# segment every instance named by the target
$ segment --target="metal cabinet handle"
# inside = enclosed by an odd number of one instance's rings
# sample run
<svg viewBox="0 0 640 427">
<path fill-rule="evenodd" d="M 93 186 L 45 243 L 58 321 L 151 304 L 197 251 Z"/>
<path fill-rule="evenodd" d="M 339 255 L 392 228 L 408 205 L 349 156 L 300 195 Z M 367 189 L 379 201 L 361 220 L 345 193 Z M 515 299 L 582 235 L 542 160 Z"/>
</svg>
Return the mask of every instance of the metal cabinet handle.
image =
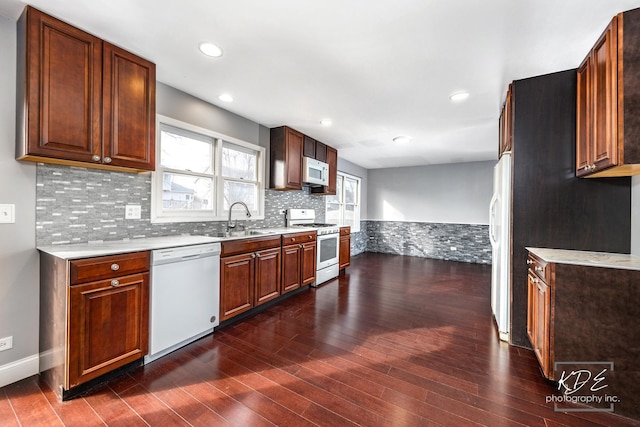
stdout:
<svg viewBox="0 0 640 427">
<path fill-rule="evenodd" d="M 298 244 L 299 249 L 300 248 L 303 248 L 303 245 L 302 244 Z"/>
<path fill-rule="evenodd" d="M 530 265 L 534 263 L 535 262 L 530 259 L 527 259 L 527 265 Z"/>
<path fill-rule="evenodd" d="M 99 162 L 101 160 L 100 156 L 97 155 L 93 155 L 92 157 L 92 161 L 97 162 Z"/>
<path fill-rule="evenodd" d="M 308 236 L 309 240 L 313 240 L 313 236 L 311 235 Z"/>
<path fill-rule="evenodd" d="M 108 164 L 112 162 L 112 159 L 109 157 L 105 157 L 103 161 L 103 162 Z"/>
<path fill-rule="evenodd" d="M 251 256 L 251 258 L 256 258 L 256 254 L 254 253 L 252 253 Z"/>
<path fill-rule="evenodd" d="M 296 241 L 295 237 L 290 238 L 292 239 L 292 242 L 295 242 Z"/>
<path fill-rule="evenodd" d="M 535 271 L 542 272 L 543 270 L 544 269 L 540 266 L 535 266 Z"/>
<path fill-rule="evenodd" d="M 118 271 L 120 268 L 119 264 L 115 263 L 113 264 L 112 264 L 110 268 L 111 268 L 112 271 Z"/>
<path fill-rule="evenodd" d="M 111 286 L 115 287 L 119 285 L 119 281 L 115 279 L 113 280 L 112 280 L 110 284 L 111 284 Z"/>
<path fill-rule="evenodd" d="M 260 258 L 262 256 L 259 254 L 255 254 L 256 259 L 257 258 Z"/>
</svg>

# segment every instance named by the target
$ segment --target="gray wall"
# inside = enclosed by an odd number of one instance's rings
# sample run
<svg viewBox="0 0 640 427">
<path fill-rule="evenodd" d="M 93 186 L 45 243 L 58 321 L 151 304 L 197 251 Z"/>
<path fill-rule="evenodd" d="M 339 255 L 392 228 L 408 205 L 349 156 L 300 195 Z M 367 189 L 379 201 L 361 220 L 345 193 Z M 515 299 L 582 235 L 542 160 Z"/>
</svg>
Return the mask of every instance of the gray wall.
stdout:
<svg viewBox="0 0 640 427">
<path fill-rule="evenodd" d="M 493 168 L 495 161 L 478 162 L 422 166 L 401 168 L 374 169 L 368 171 L 368 219 L 372 220 L 470 224 L 489 224 L 489 205 L 493 190 Z"/>
<path fill-rule="evenodd" d="M 0 119 L 0 171 L 2 178 L 0 182 L 0 204 L 15 204 L 16 224 L 0 224 L 0 295 L 0 337 L 13 336 L 13 349 L 0 352 L 0 381 L 11 373 L 6 372 L 2 373 L 2 367 L 12 362 L 23 361 L 17 369 L 27 376 L 37 372 L 37 359 L 28 362 L 24 360 L 38 354 L 38 309 L 39 287 L 38 256 L 35 246 L 35 198 L 36 164 L 15 161 L 15 134 L 16 44 L 16 27 L 14 21 L 0 17 Z M 30 372 L 35 366 L 36 372 Z"/>
</svg>

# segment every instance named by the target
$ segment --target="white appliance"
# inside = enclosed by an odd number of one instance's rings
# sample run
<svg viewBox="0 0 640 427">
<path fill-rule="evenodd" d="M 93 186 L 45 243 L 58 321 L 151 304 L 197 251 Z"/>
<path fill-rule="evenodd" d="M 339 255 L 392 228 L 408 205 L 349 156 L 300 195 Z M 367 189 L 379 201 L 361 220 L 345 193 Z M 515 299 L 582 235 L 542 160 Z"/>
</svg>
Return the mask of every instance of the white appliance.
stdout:
<svg viewBox="0 0 640 427">
<path fill-rule="evenodd" d="M 328 185 L 329 175 L 329 169 L 328 164 L 318 160 L 305 156 L 303 159 L 303 182 L 309 184 L 316 186 L 324 186 Z"/>
<path fill-rule="evenodd" d="M 316 281 L 310 285 L 315 287 L 339 276 L 339 247 L 340 227 L 334 224 L 315 223 L 315 211 L 312 209 L 289 209 L 287 212 L 287 227 L 312 227 L 316 229 L 317 233 L 317 260 Z"/>
<path fill-rule="evenodd" d="M 212 332 L 219 323 L 220 289 L 220 243 L 205 244 L 154 250 L 151 254 L 150 316 L 149 329 L 149 353 L 144 360 L 146 364 Z"/>
<path fill-rule="evenodd" d="M 502 155 L 494 170 L 494 192 L 490 205 L 490 222 L 489 231 L 492 248 L 491 304 L 493 315 L 497 324 L 500 339 L 509 342 L 510 298 L 510 283 L 511 271 L 510 258 L 511 190 L 511 157 L 510 152 Z"/>
</svg>

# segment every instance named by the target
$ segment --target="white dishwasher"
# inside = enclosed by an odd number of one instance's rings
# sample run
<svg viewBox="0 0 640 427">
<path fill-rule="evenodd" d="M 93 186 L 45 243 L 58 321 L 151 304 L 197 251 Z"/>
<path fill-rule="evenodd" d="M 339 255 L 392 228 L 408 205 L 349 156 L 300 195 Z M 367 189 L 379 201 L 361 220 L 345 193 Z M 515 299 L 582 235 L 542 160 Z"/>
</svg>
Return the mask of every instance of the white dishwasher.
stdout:
<svg viewBox="0 0 640 427">
<path fill-rule="evenodd" d="M 144 359 L 146 364 L 208 334 L 219 324 L 220 289 L 220 243 L 212 243 L 155 250 L 151 252 L 150 318 L 149 325 L 149 353 Z"/>
</svg>

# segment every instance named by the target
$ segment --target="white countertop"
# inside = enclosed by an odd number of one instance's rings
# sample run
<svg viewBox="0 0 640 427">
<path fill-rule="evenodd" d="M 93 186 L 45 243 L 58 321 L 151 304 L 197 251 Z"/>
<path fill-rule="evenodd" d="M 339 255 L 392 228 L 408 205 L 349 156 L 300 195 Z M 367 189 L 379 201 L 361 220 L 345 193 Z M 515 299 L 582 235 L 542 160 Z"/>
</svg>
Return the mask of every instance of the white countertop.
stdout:
<svg viewBox="0 0 640 427">
<path fill-rule="evenodd" d="M 633 255 L 612 253 L 557 249 L 537 248 L 527 247 L 526 249 L 535 255 L 548 262 L 596 267 L 610 268 L 632 270 L 640 270 L 640 257 Z"/>
<path fill-rule="evenodd" d="M 201 235 L 187 235 L 154 237 L 113 241 L 41 246 L 36 249 L 40 251 L 62 259 L 68 260 L 142 251 L 194 245 L 228 241 L 237 239 L 258 238 L 262 236 L 277 235 L 301 232 L 315 231 L 315 228 L 300 227 L 284 228 L 256 229 L 260 234 L 244 236 L 218 237 L 213 237 Z"/>
</svg>

